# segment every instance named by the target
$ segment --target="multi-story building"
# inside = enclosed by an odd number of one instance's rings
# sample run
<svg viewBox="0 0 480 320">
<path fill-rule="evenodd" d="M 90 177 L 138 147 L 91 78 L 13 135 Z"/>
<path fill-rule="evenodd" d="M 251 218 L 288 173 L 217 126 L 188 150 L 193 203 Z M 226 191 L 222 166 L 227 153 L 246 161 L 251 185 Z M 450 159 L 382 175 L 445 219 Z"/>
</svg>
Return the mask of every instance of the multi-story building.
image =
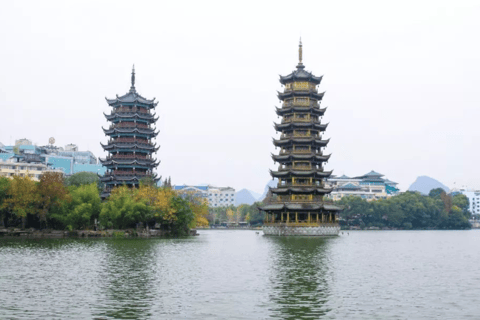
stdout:
<svg viewBox="0 0 480 320">
<path fill-rule="evenodd" d="M 224 207 L 231 206 L 235 205 L 235 189 L 230 187 L 217 187 L 209 186 L 208 193 L 208 199 L 210 207 Z"/>
<path fill-rule="evenodd" d="M 35 181 L 39 181 L 41 174 L 48 172 L 56 172 L 64 174 L 62 170 L 49 168 L 46 164 L 40 162 L 32 161 L 31 162 L 21 161 L 23 157 L 11 157 L 5 160 L 0 157 L 0 177 L 6 177 L 11 178 L 14 176 L 29 177 Z"/>
<path fill-rule="evenodd" d="M 372 171 L 361 176 L 351 177 L 344 175 L 337 177 L 331 177 L 326 180 L 326 186 L 334 190 L 327 196 L 332 200 L 336 201 L 346 196 L 357 196 L 369 201 L 374 200 L 385 199 L 398 194 L 400 190 L 396 187 L 398 183 L 385 179 L 383 174 L 378 173 L 372 170 Z"/>
<path fill-rule="evenodd" d="M 180 194 L 185 193 L 192 194 L 193 196 L 198 197 L 204 198 L 208 200 L 209 207 L 225 207 L 235 205 L 235 189 L 230 187 L 199 186 L 192 186 L 182 185 L 180 186 L 175 186 L 172 188 Z"/>
<path fill-rule="evenodd" d="M 112 189 L 118 185 L 126 184 L 127 186 L 134 187 L 139 185 L 141 179 L 149 178 L 157 182 L 159 179 L 153 170 L 160 164 L 154 156 L 159 148 L 153 140 L 159 133 L 156 129 L 155 124 L 158 119 L 154 111 L 158 103 L 155 98 L 150 100 L 143 97 L 136 91 L 135 84 L 135 71 L 133 68 L 131 78 L 131 86 L 129 91 L 122 96 L 118 96 L 114 99 L 106 99 L 108 104 L 112 109 L 111 114 L 104 114 L 106 118 L 111 124 L 107 129 L 103 128 L 105 135 L 109 137 L 107 145 L 101 144 L 104 150 L 108 152 L 108 156 L 104 159 L 100 159 L 101 162 L 108 170 L 100 180 L 105 183 L 105 189 L 102 194 L 102 198 L 108 197 Z"/>
<path fill-rule="evenodd" d="M 106 168 L 99 164 L 96 157 L 89 151 L 78 151 L 78 146 L 75 152 L 70 148 L 70 151 L 66 151 L 62 148 L 51 145 L 45 146 L 38 146 L 31 144 L 31 141 L 27 139 L 21 139 L 16 141 L 16 146 L 6 146 L 2 149 L 7 152 L 0 153 L 0 159 L 5 160 L 13 158 L 16 154 L 22 158 L 21 161 L 36 162 L 42 163 L 53 169 L 58 169 L 68 176 L 83 171 L 92 172 L 100 174 L 105 174 Z M 71 145 L 67 145 L 65 149 L 69 149 Z"/>
</svg>

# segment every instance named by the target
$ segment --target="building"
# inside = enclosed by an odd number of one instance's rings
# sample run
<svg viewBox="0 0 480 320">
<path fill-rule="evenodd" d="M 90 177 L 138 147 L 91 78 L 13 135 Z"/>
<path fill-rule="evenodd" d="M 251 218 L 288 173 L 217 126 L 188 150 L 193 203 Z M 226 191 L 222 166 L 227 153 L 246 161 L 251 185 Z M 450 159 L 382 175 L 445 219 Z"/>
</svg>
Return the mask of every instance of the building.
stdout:
<svg viewBox="0 0 480 320">
<path fill-rule="evenodd" d="M 146 99 L 136 92 L 135 85 L 135 71 L 133 68 L 131 79 L 131 87 L 129 92 L 122 96 L 114 99 L 105 99 L 112 110 L 110 114 L 104 114 L 106 118 L 111 124 L 107 130 L 103 128 L 105 135 L 109 137 L 107 145 L 101 144 L 103 149 L 110 154 L 104 159 L 100 159 L 101 163 L 108 169 L 105 175 L 100 180 L 105 183 L 106 187 L 102 195 L 103 198 L 107 197 L 112 189 L 118 185 L 126 184 L 131 187 L 138 186 L 141 179 L 146 178 L 151 178 L 157 183 L 159 179 L 153 171 L 159 163 L 153 156 L 159 148 L 151 141 L 159 134 L 153 126 L 159 118 L 152 111 L 157 106 L 158 102 Z"/>
<path fill-rule="evenodd" d="M 180 194 L 185 193 L 191 194 L 196 197 L 204 198 L 208 201 L 209 207 L 225 207 L 235 205 L 235 189 L 230 187 L 199 186 L 192 186 L 183 185 L 179 186 L 175 186 L 172 188 Z"/>
<path fill-rule="evenodd" d="M 273 178 L 278 178 L 278 186 L 269 190 L 277 197 L 260 208 L 267 215 L 263 230 L 266 235 L 313 235 L 317 236 L 338 235 L 340 228 L 337 222 L 337 214 L 342 208 L 324 202 L 323 197 L 332 190 L 325 188 L 324 179 L 329 177 L 333 171 L 325 171 L 323 166 L 329 159 L 331 155 L 324 155 L 323 150 L 330 141 L 322 137 L 328 125 L 321 123 L 320 119 L 327 109 L 319 107 L 324 94 L 318 92 L 317 87 L 322 79 L 305 70 L 302 60 L 302 45 L 300 41 L 299 52 L 299 62 L 295 71 L 286 76 L 280 76 L 280 82 L 284 87 L 284 91 L 278 93 L 278 97 L 282 102 L 282 107 L 276 109 L 276 114 L 282 118 L 281 122 L 274 125 L 281 138 L 273 140 L 274 146 L 280 148 L 279 155 L 272 155 L 274 162 L 279 164 L 278 170 L 269 172 Z"/>
<path fill-rule="evenodd" d="M 346 196 L 357 196 L 368 201 L 388 198 L 392 196 L 398 195 L 399 191 L 397 187 L 398 183 L 385 179 L 383 174 L 378 173 L 372 170 L 368 173 L 361 176 L 351 177 L 344 175 L 337 177 L 332 176 L 326 180 L 326 186 L 332 189 L 332 191 L 327 197 L 332 200 L 337 201 Z"/>
<path fill-rule="evenodd" d="M 99 174 L 105 174 L 106 168 L 99 164 L 96 157 L 89 151 L 66 151 L 62 148 L 51 145 L 45 146 L 38 146 L 31 144 L 31 141 L 27 139 L 16 140 L 16 146 L 8 146 L 4 147 L 5 152 L 0 158 L 1 159 L 5 160 L 12 157 L 16 154 L 30 161 L 34 160 L 42 163 L 53 169 L 59 169 L 67 176 L 83 171 L 92 172 Z M 66 150 L 67 148 L 72 145 L 67 145 Z"/>
<path fill-rule="evenodd" d="M 4 160 L 1 156 L 0 159 L 0 177 L 12 178 L 13 176 L 28 177 L 35 181 L 39 181 L 42 174 L 46 172 L 57 172 L 63 174 L 63 170 L 54 169 L 50 168 L 45 164 L 38 161 L 31 161 L 29 160 L 25 161 L 23 156 L 13 156 Z"/>
<path fill-rule="evenodd" d="M 209 186 L 208 193 L 208 199 L 210 207 L 220 207 L 235 206 L 235 189 L 230 187 L 215 187 Z"/>
</svg>

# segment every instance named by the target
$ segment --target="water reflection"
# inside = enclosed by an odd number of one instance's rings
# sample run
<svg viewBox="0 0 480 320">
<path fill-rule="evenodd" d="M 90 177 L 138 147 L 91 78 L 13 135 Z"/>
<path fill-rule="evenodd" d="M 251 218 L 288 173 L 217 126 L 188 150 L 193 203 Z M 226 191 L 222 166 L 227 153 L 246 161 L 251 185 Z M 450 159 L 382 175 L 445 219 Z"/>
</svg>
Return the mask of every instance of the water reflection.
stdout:
<svg viewBox="0 0 480 320">
<path fill-rule="evenodd" d="M 151 306 L 154 301 L 154 293 L 152 289 L 152 285 L 155 281 L 157 273 L 155 266 L 155 251 L 156 241 L 149 239 L 120 239 L 107 242 L 104 259 L 102 266 L 100 286 L 102 289 L 100 304 L 95 308 L 98 312 L 94 315 L 100 319 L 139 319 L 151 317 Z"/>
<path fill-rule="evenodd" d="M 270 276 L 271 290 L 270 300 L 273 304 L 272 313 L 272 318 L 293 319 L 317 319 L 321 316 L 325 315 L 329 310 L 326 306 L 329 296 L 328 280 L 329 272 L 327 254 L 330 239 L 314 237 L 272 237 L 267 240 L 272 242 L 273 250 L 270 252 L 273 264 L 271 267 L 272 271 Z"/>
</svg>

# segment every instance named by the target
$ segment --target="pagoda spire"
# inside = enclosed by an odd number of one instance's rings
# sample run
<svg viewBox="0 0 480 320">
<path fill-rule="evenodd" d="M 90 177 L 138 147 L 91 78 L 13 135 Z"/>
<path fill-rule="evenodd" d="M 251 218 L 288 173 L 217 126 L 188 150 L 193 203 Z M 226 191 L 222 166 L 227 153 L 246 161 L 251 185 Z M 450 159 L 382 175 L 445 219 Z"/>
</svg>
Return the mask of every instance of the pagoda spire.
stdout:
<svg viewBox="0 0 480 320">
<path fill-rule="evenodd" d="M 132 68 L 131 81 L 131 85 L 130 92 L 136 92 L 135 87 L 135 69 L 134 64 Z"/>
<path fill-rule="evenodd" d="M 299 62 L 297 66 L 297 68 L 303 69 L 304 67 L 303 63 L 302 62 L 303 58 L 303 54 L 302 45 L 301 37 L 300 36 L 299 47 L 299 52 L 298 50 L 299 56 Z"/>
</svg>

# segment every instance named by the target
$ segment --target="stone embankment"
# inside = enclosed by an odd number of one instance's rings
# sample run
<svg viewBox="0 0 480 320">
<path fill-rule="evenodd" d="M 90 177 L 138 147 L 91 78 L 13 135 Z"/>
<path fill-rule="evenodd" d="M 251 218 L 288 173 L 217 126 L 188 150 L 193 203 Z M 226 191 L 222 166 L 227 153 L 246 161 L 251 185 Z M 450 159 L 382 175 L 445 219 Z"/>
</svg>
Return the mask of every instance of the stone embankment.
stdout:
<svg viewBox="0 0 480 320">
<path fill-rule="evenodd" d="M 169 236 L 169 231 L 156 229 L 147 229 L 107 230 L 98 231 L 88 230 L 78 230 L 72 231 L 52 230 L 48 229 L 42 230 L 9 228 L 11 229 L 0 229 L 0 238 L 5 237 L 11 238 L 15 237 L 36 239 L 41 238 L 49 239 L 66 238 L 87 238 L 110 237 L 122 238 L 133 237 L 145 238 L 158 237 L 165 237 Z M 190 235 L 194 236 L 198 235 L 196 229 L 190 230 Z"/>
</svg>

